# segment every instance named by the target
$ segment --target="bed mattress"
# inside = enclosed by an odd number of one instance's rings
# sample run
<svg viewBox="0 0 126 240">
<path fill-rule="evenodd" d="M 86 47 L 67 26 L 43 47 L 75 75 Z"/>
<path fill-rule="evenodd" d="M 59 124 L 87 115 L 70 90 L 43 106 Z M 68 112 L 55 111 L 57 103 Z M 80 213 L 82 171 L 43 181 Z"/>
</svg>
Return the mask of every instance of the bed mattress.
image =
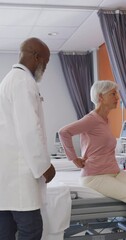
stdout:
<svg viewBox="0 0 126 240">
<path fill-rule="evenodd" d="M 48 188 L 51 188 L 57 186 L 64 186 L 62 185 L 69 187 L 70 192 L 77 193 L 77 197 L 80 198 L 82 198 L 85 203 L 90 201 L 91 202 L 113 202 L 120 202 L 120 201 L 107 197 L 100 193 L 92 189 L 85 186 L 81 186 L 80 181 L 80 170 L 74 165 L 72 161 L 70 161 L 66 158 L 67 159 L 56 159 L 52 161 L 52 162 L 56 169 L 56 175 L 54 179 L 48 184 Z M 75 197 L 76 199 L 76 196 Z"/>
<path fill-rule="evenodd" d="M 68 186 L 70 191 L 70 192 L 75 193 L 73 192 L 77 193 L 77 197 L 80 198 L 82 198 L 88 201 L 89 201 L 89 199 L 94 201 L 95 198 L 97 202 L 98 200 L 97 199 L 101 199 L 98 201 L 103 201 L 101 200 L 105 201 L 106 197 L 103 195 L 99 193 L 92 189 L 85 186 L 81 186 L 79 181 L 80 175 L 80 171 L 74 170 L 70 171 L 71 170 L 67 171 L 57 171 L 54 179 L 49 185 L 48 183 L 48 188 L 53 188 L 57 186 Z M 74 194 L 73 195 L 74 197 Z M 75 197 L 76 199 L 76 196 Z"/>
</svg>

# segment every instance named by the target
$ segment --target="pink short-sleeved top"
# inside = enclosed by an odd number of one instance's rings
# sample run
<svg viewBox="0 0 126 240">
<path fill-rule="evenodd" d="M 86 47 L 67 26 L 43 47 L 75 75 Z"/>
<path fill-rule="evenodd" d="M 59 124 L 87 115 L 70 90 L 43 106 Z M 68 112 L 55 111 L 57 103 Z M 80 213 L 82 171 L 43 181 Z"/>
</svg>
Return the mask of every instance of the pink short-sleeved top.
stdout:
<svg viewBox="0 0 126 240">
<path fill-rule="evenodd" d="M 120 170 L 117 163 L 115 156 L 116 138 L 112 135 L 111 130 L 108 123 L 100 116 L 94 111 L 91 111 L 90 113 L 86 115 L 81 119 L 60 129 L 59 134 L 64 148 L 67 156 L 69 160 L 73 160 L 77 158 L 77 157 L 72 141 L 72 136 L 80 134 L 80 141 L 82 158 L 87 158 L 86 163 L 85 161 L 85 166 L 82 170 L 82 176 L 90 176 L 102 174 L 114 174 L 119 172 Z"/>
</svg>

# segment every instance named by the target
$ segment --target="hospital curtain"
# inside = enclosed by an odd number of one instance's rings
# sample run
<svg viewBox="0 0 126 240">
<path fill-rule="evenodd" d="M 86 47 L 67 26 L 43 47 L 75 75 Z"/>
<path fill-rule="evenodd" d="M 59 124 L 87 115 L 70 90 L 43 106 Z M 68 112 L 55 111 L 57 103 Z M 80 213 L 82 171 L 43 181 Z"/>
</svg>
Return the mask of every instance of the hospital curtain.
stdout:
<svg viewBox="0 0 126 240">
<path fill-rule="evenodd" d="M 104 38 L 110 61 L 110 62 L 115 80 L 119 86 L 120 90 L 120 94 L 124 105 L 126 108 L 126 11 L 117 10 L 115 11 L 99 10 L 98 13 L 99 18 Z"/>
<path fill-rule="evenodd" d="M 90 99 L 90 90 L 91 86 L 93 83 L 93 54 L 91 53 L 81 54 L 73 53 L 75 54 L 69 53 L 59 52 L 59 56 L 61 63 L 66 82 L 69 91 L 78 119 L 82 118 L 85 114 L 89 113 L 93 108 L 93 105 Z"/>
</svg>

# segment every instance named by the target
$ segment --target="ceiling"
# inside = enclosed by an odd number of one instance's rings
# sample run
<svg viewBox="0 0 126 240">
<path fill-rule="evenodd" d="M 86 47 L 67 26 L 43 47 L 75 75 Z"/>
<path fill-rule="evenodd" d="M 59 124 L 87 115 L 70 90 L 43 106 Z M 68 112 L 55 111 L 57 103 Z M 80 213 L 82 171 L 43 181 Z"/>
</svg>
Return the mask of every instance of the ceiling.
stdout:
<svg viewBox="0 0 126 240">
<path fill-rule="evenodd" d="M 104 40 L 100 26 L 99 19 L 97 15 L 98 9 L 102 8 L 107 9 L 126 9 L 126 0 L 4 0 L 0 2 L 0 52 L 17 52 L 22 41 L 30 37 L 35 37 L 39 38 L 45 42 L 49 47 L 52 53 L 56 53 L 60 51 L 75 52 L 80 52 L 94 49 L 99 47 L 104 41 Z"/>
</svg>

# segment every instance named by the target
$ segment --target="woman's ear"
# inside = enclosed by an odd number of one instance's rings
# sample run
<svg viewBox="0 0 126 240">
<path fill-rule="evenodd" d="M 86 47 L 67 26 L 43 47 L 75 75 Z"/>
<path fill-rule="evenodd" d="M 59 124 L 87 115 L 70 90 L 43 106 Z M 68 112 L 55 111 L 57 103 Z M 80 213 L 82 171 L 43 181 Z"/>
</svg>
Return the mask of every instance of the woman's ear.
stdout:
<svg viewBox="0 0 126 240">
<path fill-rule="evenodd" d="M 103 94 L 101 92 L 99 95 L 99 101 L 100 103 L 103 99 Z"/>
</svg>

